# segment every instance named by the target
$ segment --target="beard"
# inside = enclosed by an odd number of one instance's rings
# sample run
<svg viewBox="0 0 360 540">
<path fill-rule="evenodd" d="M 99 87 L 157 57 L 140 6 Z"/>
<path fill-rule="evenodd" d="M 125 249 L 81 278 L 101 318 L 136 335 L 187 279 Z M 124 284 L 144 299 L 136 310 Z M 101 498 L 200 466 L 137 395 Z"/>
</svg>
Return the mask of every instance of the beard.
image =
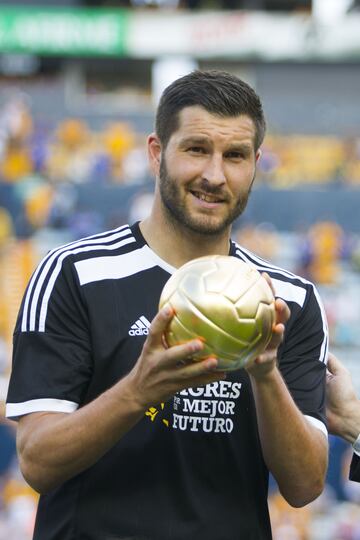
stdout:
<svg viewBox="0 0 360 540">
<path fill-rule="evenodd" d="M 254 180 L 255 180 L 255 173 L 251 182 L 249 190 L 245 193 L 241 194 L 233 205 L 229 207 L 228 213 L 221 219 L 214 219 L 214 216 L 204 214 L 202 215 L 193 215 L 186 206 L 185 202 L 182 197 L 177 180 L 168 173 L 166 162 L 163 157 L 160 164 L 159 185 L 161 199 L 169 221 L 174 225 L 185 227 L 190 232 L 205 236 L 220 235 L 229 229 L 233 222 L 242 214 L 246 207 Z M 221 199 L 228 205 L 232 199 L 228 192 L 221 187 L 217 186 L 212 186 L 206 179 L 202 179 L 195 187 L 203 193 L 212 195 Z"/>
</svg>

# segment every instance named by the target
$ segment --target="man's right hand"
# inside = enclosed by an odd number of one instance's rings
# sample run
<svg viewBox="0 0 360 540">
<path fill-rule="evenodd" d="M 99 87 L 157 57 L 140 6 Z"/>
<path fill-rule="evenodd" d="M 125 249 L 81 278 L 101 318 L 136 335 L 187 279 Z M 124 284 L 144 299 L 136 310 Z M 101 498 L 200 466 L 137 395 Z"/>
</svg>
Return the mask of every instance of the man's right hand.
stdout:
<svg viewBox="0 0 360 540">
<path fill-rule="evenodd" d="M 206 384 L 224 379 L 226 373 L 216 370 L 219 361 L 213 356 L 200 361 L 195 361 L 190 357 L 204 347 L 201 339 L 195 339 L 183 344 L 167 348 L 164 344 L 164 333 L 174 315 L 173 309 L 165 306 L 154 318 L 149 329 L 149 334 L 145 342 L 140 356 L 135 366 L 126 378 L 132 389 L 133 396 L 144 409 L 169 399 L 177 392 L 185 388 L 201 386 Z"/>
</svg>

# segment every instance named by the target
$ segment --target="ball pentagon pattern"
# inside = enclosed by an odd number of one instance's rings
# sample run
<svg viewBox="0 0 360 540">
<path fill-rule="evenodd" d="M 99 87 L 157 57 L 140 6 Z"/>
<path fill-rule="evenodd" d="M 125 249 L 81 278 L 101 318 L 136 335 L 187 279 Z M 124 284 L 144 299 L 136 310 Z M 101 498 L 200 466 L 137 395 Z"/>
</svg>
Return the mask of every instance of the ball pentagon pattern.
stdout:
<svg viewBox="0 0 360 540">
<path fill-rule="evenodd" d="M 256 269 L 234 257 L 228 256 L 213 255 L 192 260 L 176 270 L 164 286 L 160 299 L 159 308 L 170 305 L 175 314 L 165 334 L 166 343 L 170 347 L 198 337 L 205 343 L 203 349 L 192 357 L 198 360 L 214 355 L 219 359 L 218 369 L 228 371 L 242 368 L 262 352 L 270 340 L 275 316 L 275 300 L 271 289 L 267 282 Z"/>
</svg>

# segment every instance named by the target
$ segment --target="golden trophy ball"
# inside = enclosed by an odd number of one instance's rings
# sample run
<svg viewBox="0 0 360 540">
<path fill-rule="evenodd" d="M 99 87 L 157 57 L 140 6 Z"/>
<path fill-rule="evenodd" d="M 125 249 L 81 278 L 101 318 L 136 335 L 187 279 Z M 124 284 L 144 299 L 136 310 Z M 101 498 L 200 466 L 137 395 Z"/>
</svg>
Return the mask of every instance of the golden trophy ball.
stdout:
<svg viewBox="0 0 360 540">
<path fill-rule="evenodd" d="M 275 300 L 271 289 L 265 278 L 254 268 L 234 257 L 214 255 L 192 260 L 176 270 L 164 286 L 160 299 L 159 308 L 169 304 L 174 311 L 174 316 L 165 333 L 166 343 L 168 347 L 184 343 L 195 338 L 201 339 L 204 344 L 202 351 L 193 355 L 193 360 L 200 360 L 212 356 L 218 357 L 218 370 L 232 371 L 242 368 L 254 359 L 263 351 L 270 340 L 275 319 Z"/>
</svg>

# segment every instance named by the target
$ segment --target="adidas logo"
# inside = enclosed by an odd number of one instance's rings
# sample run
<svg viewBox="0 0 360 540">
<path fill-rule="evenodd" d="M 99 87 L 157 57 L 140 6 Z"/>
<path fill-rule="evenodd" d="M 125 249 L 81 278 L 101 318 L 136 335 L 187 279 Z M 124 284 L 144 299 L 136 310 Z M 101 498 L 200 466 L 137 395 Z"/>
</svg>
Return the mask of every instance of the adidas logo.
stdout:
<svg viewBox="0 0 360 540">
<path fill-rule="evenodd" d="M 131 327 L 128 333 L 131 336 L 137 336 L 148 335 L 149 332 L 148 329 L 150 327 L 150 323 L 146 317 L 145 316 L 141 316 Z"/>
</svg>

